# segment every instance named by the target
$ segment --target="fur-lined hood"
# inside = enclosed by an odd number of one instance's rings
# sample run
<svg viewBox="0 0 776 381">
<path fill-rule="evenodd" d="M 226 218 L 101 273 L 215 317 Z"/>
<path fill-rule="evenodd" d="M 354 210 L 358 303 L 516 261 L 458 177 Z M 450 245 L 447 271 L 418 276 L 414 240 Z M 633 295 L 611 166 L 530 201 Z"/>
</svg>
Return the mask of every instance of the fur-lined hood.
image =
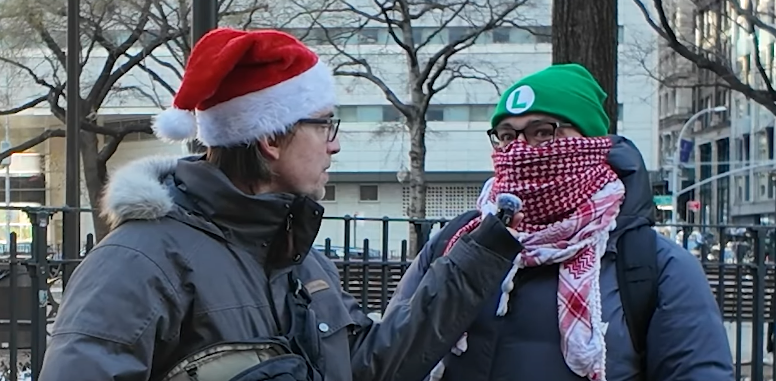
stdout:
<svg viewBox="0 0 776 381">
<path fill-rule="evenodd" d="M 174 202 L 164 178 L 173 174 L 180 156 L 170 157 L 157 156 L 134 161 L 120 168 L 113 173 L 105 189 L 101 203 L 102 209 L 101 213 L 112 229 L 127 220 L 149 220 L 161 218 L 169 213 L 174 208 Z"/>
</svg>

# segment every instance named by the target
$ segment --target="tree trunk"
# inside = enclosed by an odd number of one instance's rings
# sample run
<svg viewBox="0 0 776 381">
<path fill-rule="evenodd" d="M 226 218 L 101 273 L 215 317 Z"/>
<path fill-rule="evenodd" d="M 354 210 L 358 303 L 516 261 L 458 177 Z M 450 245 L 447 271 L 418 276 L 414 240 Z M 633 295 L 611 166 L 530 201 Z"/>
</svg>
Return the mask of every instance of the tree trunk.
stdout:
<svg viewBox="0 0 776 381">
<path fill-rule="evenodd" d="M 618 117 L 617 86 L 618 25 L 617 20 L 617 1 L 611 0 L 591 0 L 587 1 L 573 0 L 554 0 L 552 14 L 552 64 L 577 63 L 586 67 L 599 82 L 608 95 L 605 105 L 606 111 L 610 119 L 610 133 L 616 134 Z"/>
<path fill-rule="evenodd" d="M 99 242 L 109 231 L 108 225 L 100 215 L 100 199 L 103 188 L 107 180 L 107 169 L 106 162 L 98 160 L 99 153 L 98 136 L 91 132 L 81 131 L 80 137 L 81 141 L 80 151 L 83 164 L 83 173 L 92 212 L 93 223 L 95 232 L 95 242 Z"/>
<path fill-rule="evenodd" d="M 409 156 L 410 160 L 409 178 L 410 190 L 409 194 L 410 200 L 408 213 L 408 217 L 413 218 L 421 219 L 426 217 L 426 186 L 425 170 L 426 148 L 425 144 L 426 140 L 426 125 L 425 118 L 420 117 L 418 118 L 408 118 L 407 122 L 410 133 L 410 145 Z M 418 244 L 419 240 L 413 225 L 410 230 L 409 239 L 409 254 L 412 258 L 417 254 L 419 249 Z"/>
</svg>

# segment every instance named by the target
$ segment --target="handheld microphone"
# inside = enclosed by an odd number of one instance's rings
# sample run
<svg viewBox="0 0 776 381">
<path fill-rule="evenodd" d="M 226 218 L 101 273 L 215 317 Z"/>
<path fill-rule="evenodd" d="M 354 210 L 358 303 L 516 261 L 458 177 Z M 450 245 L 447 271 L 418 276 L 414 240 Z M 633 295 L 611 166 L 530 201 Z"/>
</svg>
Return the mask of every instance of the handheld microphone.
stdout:
<svg viewBox="0 0 776 381">
<path fill-rule="evenodd" d="M 509 193 L 502 193 L 497 195 L 496 202 L 497 210 L 496 217 L 503 222 L 505 226 L 510 227 L 515 214 L 522 208 L 522 200 L 518 197 Z"/>
</svg>

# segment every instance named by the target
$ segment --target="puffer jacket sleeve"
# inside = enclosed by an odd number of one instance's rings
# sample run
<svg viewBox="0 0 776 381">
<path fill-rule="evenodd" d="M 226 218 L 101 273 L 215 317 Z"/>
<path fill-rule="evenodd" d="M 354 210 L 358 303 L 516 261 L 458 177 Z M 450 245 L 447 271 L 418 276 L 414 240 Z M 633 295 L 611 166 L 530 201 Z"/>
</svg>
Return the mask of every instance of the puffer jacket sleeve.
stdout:
<svg viewBox="0 0 776 381">
<path fill-rule="evenodd" d="M 380 321 L 366 325 L 356 332 L 351 341 L 351 361 L 354 381 L 409 380 L 422 380 L 440 359 L 445 355 L 475 319 L 483 303 L 496 292 L 510 268 L 515 256 L 522 250 L 522 246 L 493 215 L 487 217 L 479 227 L 458 241 L 447 255 L 434 261 L 423 275 L 422 261 L 431 254 L 427 246 L 414 263 L 402 296 L 395 299 Z M 345 294 L 344 299 L 356 321 L 364 321 L 364 314 L 353 297 Z M 410 283 L 418 283 L 414 288 Z"/>
<path fill-rule="evenodd" d="M 688 252 L 666 239 L 659 237 L 658 248 L 658 262 L 660 269 L 658 292 L 658 305 L 649 327 L 647 338 L 647 365 L 648 379 L 658 381 L 681 380 L 716 380 L 725 381 L 734 379 L 732 357 L 726 332 L 718 305 L 714 299 L 707 278 L 698 260 Z"/>
<path fill-rule="evenodd" d="M 96 247 L 77 268 L 66 289 L 47 349 L 39 381 L 106 381 L 111 380 L 134 381 L 147 381 L 150 376 L 155 349 L 155 339 L 175 338 L 181 314 L 176 312 L 180 304 L 172 284 L 155 263 L 138 251 L 119 245 L 106 245 Z"/>
<path fill-rule="evenodd" d="M 421 250 L 407 269 L 398 284 L 384 313 L 387 314 L 399 305 L 406 304 L 414 294 L 423 278 L 429 269 L 436 251 L 437 247 L 440 243 L 438 239 L 432 238 Z"/>
</svg>

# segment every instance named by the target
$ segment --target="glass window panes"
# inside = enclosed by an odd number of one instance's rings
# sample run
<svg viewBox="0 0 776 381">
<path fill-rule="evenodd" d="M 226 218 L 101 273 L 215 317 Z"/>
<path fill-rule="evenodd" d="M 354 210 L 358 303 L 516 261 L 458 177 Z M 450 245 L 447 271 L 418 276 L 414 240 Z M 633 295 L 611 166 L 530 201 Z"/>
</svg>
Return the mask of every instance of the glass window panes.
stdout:
<svg viewBox="0 0 776 381">
<path fill-rule="evenodd" d="M 550 26 L 536 26 L 531 28 L 532 32 L 533 30 L 532 41 L 527 42 L 530 43 L 534 42 L 537 43 L 552 43 L 552 31 Z M 521 29 L 514 28 L 513 31 L 518 31 Z"/>
<path fill-rule="evenodd" d="M 477 122 L 489 122 L 492 115 L 495 109 L 495 106 L 489 105 L 471 105 L 470 108 L 470 120 Z"/>
<path fill-rule="evenodd" d="M 380 38 L 379 33 L 379 28 L 362 28 L 358 33 L 358 44 L 377 44 Z"/>
<path fill-rule="evenodd" d="M 320 44 L 327 45 L 331 43 L 346 45 L 358 43 L 358 33 L 356 30 L 348 28 L 330 28 L 321 31 L 320 35 L 321 39 Z"/>
<path fill-rule="evenodd" d="M 451 105 L 430 105 L 426 115 L 426 121 L 481 122 L 489 122 L 495 108 L 493 105 L 465 105 L 467 104 Z M 336 116 L 344 123 L 366 123 L 389 122 L 399 122 L 403 120 L 403 116 L 395 107 L 388 105 L 346 105 L 337 107 Z"/>
<path fill-rule="evenodd" d="M 412 31 L 413 41 L 417 44 L 421 43 L 423 40 L 423 33 L 421 28 L 419 27 L 415 27 Z"/>
<path fill-rule="evenodd" d="M 32 241 L 32 225 L 11 225 L 10 231 L 17 234 L 16 242 L 20 243 L 28 243 Z M 9 238 L 9 233 L 5 224 L 0 224 L 0 242 L 7 242 Z"/>
<path fill-rule="evenodd" d="M 768 159 L 769 148 L 769 144 L 768 137 L 765 131 L 757 132 L 756 138 L 757 150 L 757 155 L 756 159 L 764 161 Z"/>
<path fill-rule="evenodd" d="M 360 185 L 359 190 L 359 196 L 360 194 L 359 201 L 378 201 L 379 196 L 378 187 L 377 185 Z"/>
<path fill-rule="evenodd" d="M 359 117 L 358 113 L 359 109 L 359 106 L 340 106 L 337 110 L 337 117 L 343 122 L 359 122 Z"/>
<path fill-rule="evenodd" d="M 383 106 L 376 105 L 374 106 L 357 106 L 357 122 L 379 122 L 384 121 L 383 114 Z"/>
<path fill-rule="evenodd" d="M 292 28 L 283 30 L 311 45 L 326 45 L 332 41 L 338 44 L 350 44 L 381 45 L 392 43 L 394 39 L 390 34 L 387 27 L 364 27 L 359 30 L 348 28 L 330 28 L 325 31 L 319 28 Z M 551 43 L 551 26 L 532 26 L 529 31 L 524 28 L 510 27 L 501 27 L 481 34 L 476 40 L 479 44 L 524 44 Z M 418 27 L 412 27 L 412 34 L 415 44 L 446 44 L 471 34 L 475 29 L 471 27 L 464 27 L 458 26 L 441 29 L 437 27 Z M 402 38 L 402 33 L 397 26 L 393 28 L 397 38 Z M 618 37 L 622 40 L 623 27 L 618 29 Z M 66 33 L 62 32 L 60 37 L 64 39 Z"/>
<path fill-rule="evenodd" d="M 503 44 L 510 43 L 510 28 L 498 28 L 491 31 L 492 39 L 492 43 Z M 526 33 L 526 31 L 520 31 Z"/>
<path fill-rule="evenodd" d="M 335 185 L 326 185 L 325 188 L 325 193 L 323 198 L 322 201 L 336 201 L 336 189 Z"/>
<path fill-rule="evenodd" d="M 442 106 L 430 105 L 426 113 L 426 120 L 429 121 L 441 121 L 445 120 L 444 117 L 444 107 Z"/>
<path fill-rule="evenodd" d="M 758 192 L 758 200 L 763 200 L 767 199 L 769 181 L 770 173 L 759 173 L 757 176 L 758 186 L 757 184 Z"/>
<path fill-rule="evenodd" d="M 455 41 L 463 39 L 475 32 L 474 28 L 468 27 L 451 27 L 447 28 L 448 38 L 448 43 L 451 43 Z"/>
<path fill-rule="evenodd" d="M 402 114 L 393 106 L 382 106 L 382 120 L 380 121 L 387 122 L 397 122 L 402 120 Z"/>
<path fill-rule="evenodd" d="M 31 224 L 29 217 L 25 212 L 18 210 L 0 210 L 0 225 L 4 225 L 7 221 L 6 219 L 10 214 L 10 224 L 16 224 L 27 225 Z"/>
<path fill-rule="evenodd" d="M 437 28 L 433 27 L 414 27 L 412 31 L 414 41 L 415 45 L 424 44 L 428 45 L 431 44 L 442 44 L 446 43 L 445 33 Z"/>
<path fill-rule="evenodd" d="M 446 106 L 444 109 L 444 121 L 466 122 L 470 120 L 470 107 L 466 105 L 458 105 L 456 106 Z"/>
</svg>

